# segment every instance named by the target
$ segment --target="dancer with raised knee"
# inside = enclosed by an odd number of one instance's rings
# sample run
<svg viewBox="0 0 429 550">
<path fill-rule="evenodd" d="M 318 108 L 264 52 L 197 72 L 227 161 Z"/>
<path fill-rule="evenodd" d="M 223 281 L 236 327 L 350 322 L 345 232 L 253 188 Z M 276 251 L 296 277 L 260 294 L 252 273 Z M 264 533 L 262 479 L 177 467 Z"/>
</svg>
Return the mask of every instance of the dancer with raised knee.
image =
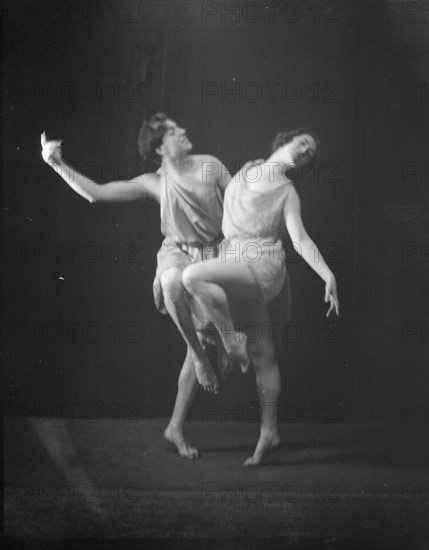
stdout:
<svg viewBox="0 0 429 550">
<path fill-rule="evenodd" d="M 260 436 L 253 455 L 244 462 L 246 466 L 260 464 L 265 453 L 279 443 L 277 427 L 277 407 L 280 391 L 280 374 L 270 333 L 270 320 L 268 312 L 268 304 L 281 290 L 286 274 L 283 248 L 279 237 L 284 223 L 296 250 L 325 283 L 325 301 L 330 303 L 327 317 L 333 310 L 339 315 L 339 305 L 335 277 L 306 231 L 302 222 L 299 197 L 292 182 L 299 173 L 310 170 L 316 163 L 319 152 L 319 141 L 313 134 L 302 130 L 279 133 L 274 141 L 272 154 L 265 163 L 247 163 L 231 181 L 226 189 L 224 201 L 224 215 L 222 227 L 225 238 L 217 258 L 188 266 L 183 273 L 184 286 L 198 305 L 214 323 L 219 333 L 225 332 L 243 342 L 244 335 L 235 325 L 231 315 L 230 299 L 244 305 L 240 322 L 258 322 L 260 339 L 248 343 L 249 358 L 255 370 L 258 395 L 261 411 L 261 425 Z"/>
<path fill-rule="evenodd" d="M 190 306 L 182 282 L 182 270 L 193 262 L 217 256 L 217 245 L 221 238 L 221 224 L 223 205 L 223 194 L 230 177 L 224 165 L 215 157 L 208 155 L 191 155 L 192 145 L 183 129 L 163 113 L 158 113 L 144 123 L 140 131 L 138 143 L 140 155 L 158 162 L 161 166 L 157 172 L 140 175 L 131 180 L 110 182 L 101 185 L 81 174 L 63 160 L 60 140 L 47 140 L 44 132 L 41 137 L 43 158 L 66 182 L 76 192 L 91 203 L 100 202 L 132 201 L 151 197 L 161 204 L 161 230 L 165 238 L 158 255 L 158 265 L 154 285 L 154 294 L 157 307 L 164 313 L 169 313 L 182 335 L 187 345 L 187 354 L 179 375 L 177 396 L 171 419 L 164 433 L 165 437 L 176 446 L 180 455 L 187 458 L 196 458 L 199 452 L 187 443 L 183 434 L 184 422 L 198 387 L 198 382 L 208 391 L 216 392 L 218 388 L 218 379 L 201 344 L 201 334 L 195 331 L 196 321 L 192 318 Z"/>
</svg>

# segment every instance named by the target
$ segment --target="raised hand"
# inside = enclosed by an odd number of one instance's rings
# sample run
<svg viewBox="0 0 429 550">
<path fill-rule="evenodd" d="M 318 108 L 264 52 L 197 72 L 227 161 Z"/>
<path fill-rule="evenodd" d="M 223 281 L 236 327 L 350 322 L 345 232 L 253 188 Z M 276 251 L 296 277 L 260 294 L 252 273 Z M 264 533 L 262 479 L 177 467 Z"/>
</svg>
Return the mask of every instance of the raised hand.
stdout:
<svg viewBox="0 0 429 550">
<path fill-rule="evenodd" d="M 52 140 L 48 141 L 46 135 L 45 131 L 41 134 L 42 156 L 45 162 L 52 166 L 55 166 L 60 164 L 62 160 L 61 149 L 62 140 Z"/>
<path fill-rule="evenodd" d="M 337 316 L 339 316 L 339 302 L 337 292 L 336 279 L 333 277 L 327 281 L 325 288 L 325 302 L 330 304 L 329 309 L 325 317 L 329 317 L 330 313 L 335 309 Z"/>
</svg>

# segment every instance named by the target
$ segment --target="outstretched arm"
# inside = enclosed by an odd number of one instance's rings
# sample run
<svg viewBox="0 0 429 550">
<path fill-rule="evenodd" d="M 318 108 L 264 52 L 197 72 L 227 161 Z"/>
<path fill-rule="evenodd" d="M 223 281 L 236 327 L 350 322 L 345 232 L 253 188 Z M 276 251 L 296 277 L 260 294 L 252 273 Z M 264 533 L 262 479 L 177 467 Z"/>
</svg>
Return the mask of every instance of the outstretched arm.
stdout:
<svg viewBox="0 0 429 550">
<path fill-rule="evenodd" d="M 287 229 L 295 249 L 309 265 L 325 282 L 325 302 L 330 303 L 330 306 L 326 316 L 328 317 L 333 310 L 339 315 L 339 304 L 335 276 L 327 265 L 317 247 L 307 233 L 302 222 L 300 201 L 299 197 L 294 188 L 292 188 L 287 198 L 284 210 L 284 217 Z"/>
<path fill-rule="evenodd" d="M 135 179 L 127 181 L 116 181 L 100 185 L 86 176 L 82 175 L 69 165 L 62 158 L 61 147 L 62 141 L 53 140 L 48 141 L 44 131 L 41 135 L 42 155 L 43 159 L 59 174 L 74 191 L 91 203 L 104 201 L 105 202 L 130 201 L 137 200 L 149 196 L 159 201 L 159 190 L 158 177 L 154 174 L 146 174 L 138 176 Z"/>
</svg>

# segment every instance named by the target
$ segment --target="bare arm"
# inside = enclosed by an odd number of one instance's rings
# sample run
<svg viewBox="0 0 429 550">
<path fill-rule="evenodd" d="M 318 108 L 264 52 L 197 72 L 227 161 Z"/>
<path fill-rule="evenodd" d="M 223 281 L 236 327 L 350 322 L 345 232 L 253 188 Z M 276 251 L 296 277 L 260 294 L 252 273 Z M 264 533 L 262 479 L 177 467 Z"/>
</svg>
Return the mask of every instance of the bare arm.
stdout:
<svg viewBox="0 0 429 550">
<path fill-rule="evenodd" d="M 325 302 L 330 302 L 330 307 L 327 313 L 327 318 L 334 309 L 339 316 L 339 304 L 335 276 L 327 265 L 317 247 L 307 233 L 302 222 L 300 199 L 294 188 L 292 188 L 287 198 L 284 210 L 284 217 L 287 229 L 295 249 L 315 272 L 325 281 Z"/>
<path fill-rule="evenodd" d="M 91 179 L 79 173 L 62 159 L 61 148 L 61 141 L 48 141 L 44 131 L 41 136 L 42 152 L 42 157 L 64 180 L 74 191 L 87 200 L 92 203 L 97 202 L 104 202 L 133 201 L 150 196 L 159 201 L 159 191 L 158 176 L 155 174 L 146 174 L 138 176 L 135 179 L 127 181 L 116 181 L 100 185 Z"/>
</svg>

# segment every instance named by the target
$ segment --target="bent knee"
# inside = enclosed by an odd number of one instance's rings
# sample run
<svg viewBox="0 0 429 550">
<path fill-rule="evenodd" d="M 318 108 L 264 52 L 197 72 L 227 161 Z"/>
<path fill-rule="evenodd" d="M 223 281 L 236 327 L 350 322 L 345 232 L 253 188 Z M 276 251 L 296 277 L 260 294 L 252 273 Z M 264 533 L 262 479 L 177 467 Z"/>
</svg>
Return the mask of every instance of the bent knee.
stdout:
<svg viewBox="0 0 429 550">
<path fill-rule="evenodd" d="M 255 350 L 249 350 L 249 356 L 253 365 L 256 370 L 276 368 L 277 362 L 275 355 L 271 347 L 267 347 L 264 349 L 259 348 Z"/>
<path fill-rule="evenodd" d="M 177 268 L 172 268 L 163 272 L 160 277 L 160 282 L 163 293 L 165 299 L 176 299 L 181 298 L 184 294 L 184 289 L 182 281 L 182 272 Z"/>
<path fill-rule="evenodd" d="M 184 270 L 182 274 L 182 279 L 183 285 L 188 292 L 192 294 L 197 290 L 198 284 L 200 281 L 197 275 L 197 268 L 193 265 L 188 265 Z"/>
</svg>

